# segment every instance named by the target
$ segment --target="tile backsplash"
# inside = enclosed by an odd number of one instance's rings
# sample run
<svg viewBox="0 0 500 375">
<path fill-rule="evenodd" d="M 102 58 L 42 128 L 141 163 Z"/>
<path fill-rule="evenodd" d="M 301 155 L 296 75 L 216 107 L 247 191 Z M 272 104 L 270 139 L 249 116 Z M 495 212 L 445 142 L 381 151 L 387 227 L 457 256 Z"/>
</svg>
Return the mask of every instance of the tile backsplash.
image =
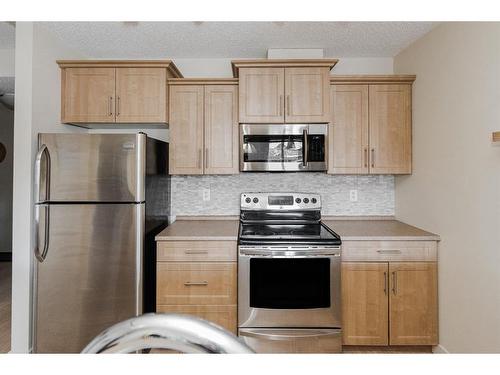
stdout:
<svg viewBox="0 0 500 375">
<path fill-rule="evenodd" d="M 172 176 L 171 185 L 172 215 L 177 216 L 204 215 L 238 215 L 241 192 L 307 192 L 320 194 L 322 201 L 322 215 L 358 216 L 373 215 L 381 216 L 394 215 L 395 198 L 394 193 L 394 176 L 390 175 L 359 176 L 349 175 L 330 175 L 322 173 L 242 173 L 238 175 Z M 358 190 L 358 202 L 351 202 L 349 198 L 350 190 Z M 210 189 L 210 200 L 203 201 L 203 189 Z"/>
</svg>

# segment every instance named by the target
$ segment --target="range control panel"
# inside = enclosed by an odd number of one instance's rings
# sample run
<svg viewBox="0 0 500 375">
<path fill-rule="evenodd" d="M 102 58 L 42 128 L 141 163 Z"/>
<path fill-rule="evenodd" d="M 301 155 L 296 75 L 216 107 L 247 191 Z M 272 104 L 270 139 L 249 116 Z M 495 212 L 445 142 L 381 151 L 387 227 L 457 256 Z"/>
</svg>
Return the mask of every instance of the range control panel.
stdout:
<svg viewBox="0 0 500 375">
<path fill-rule="evenodd" d="M 241 209 L 250 210 L 295 210 L 314 209 L 316 210 L 321 209 L 321 200 L 319 194 L 309 193 L 241 193 L 241 203 L 240 205 Z"/>
</svg>

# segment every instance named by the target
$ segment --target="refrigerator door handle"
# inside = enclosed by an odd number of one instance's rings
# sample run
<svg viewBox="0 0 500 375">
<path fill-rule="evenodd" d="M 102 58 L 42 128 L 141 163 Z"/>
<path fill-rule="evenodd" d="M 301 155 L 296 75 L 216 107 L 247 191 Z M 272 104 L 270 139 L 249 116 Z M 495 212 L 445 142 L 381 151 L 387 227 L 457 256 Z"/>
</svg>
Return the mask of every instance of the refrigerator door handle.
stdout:
<svg viewBox="0 0 500 375">
<path fill-rule="evenodd" d="M 35 161 L 35 186 L 36 204 L 44 201 L 48 201 L 50 198 L 50 183 L 51 165 L 50 154 L 46 145 L 44 143 L 39 149 L 36 156 Z M 41 166 L 42 158 L 45 153 L 46 155 L 46 163 L 45 186 L 45 196 L 43 200 L 40 200 L 40 190 L 42 181 L 41 180 Z"/>
<path fill-rule="evenodd" d="M 50 217 L 50 205 L 36 205 L 35 210 L 35 245 L 34 254 L 37 260 L 41 263 L 45 260 L 48 252 L 49 244 Z M 44 240 L 43 249 L 40 253 L 39 241 L 40 227 L 40 209 L 43 208 L 45 217 L 44 218 Z"/>
</svg>

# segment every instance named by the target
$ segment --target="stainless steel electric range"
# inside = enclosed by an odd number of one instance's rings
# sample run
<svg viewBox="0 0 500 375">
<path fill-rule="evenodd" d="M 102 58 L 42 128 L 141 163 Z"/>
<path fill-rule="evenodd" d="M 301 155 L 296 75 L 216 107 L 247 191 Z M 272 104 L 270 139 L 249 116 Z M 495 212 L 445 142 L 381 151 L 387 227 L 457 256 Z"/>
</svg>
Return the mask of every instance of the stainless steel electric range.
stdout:
<svg viewBox="0 0 500 375">
<path fill-rule="evenodd" d="M 337 234 L 321 222 L 321 199 L 318 194 L 302 193 L 242 193 L 241 203 L 238 251 L 238 316 L 239 336 L 258 353 L 328 353 L 341 351 L 340 265 L 341 239 Z"/>
</svg>

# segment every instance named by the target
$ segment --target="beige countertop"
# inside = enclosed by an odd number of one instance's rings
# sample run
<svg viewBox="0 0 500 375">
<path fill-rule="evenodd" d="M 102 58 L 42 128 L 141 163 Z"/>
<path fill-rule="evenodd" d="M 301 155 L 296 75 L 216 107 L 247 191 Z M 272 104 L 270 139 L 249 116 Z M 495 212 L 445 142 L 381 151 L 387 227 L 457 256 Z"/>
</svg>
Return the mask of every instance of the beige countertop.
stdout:
<svg viewBox="0 0 500 375">
<path fill-rule="evenodd" d="M 343 241 L 364 240 L 402 240 L 407 241 L 411 240 L 430 241 L 440 241 L 440 236 L 420 229 L 397 220 L 335 220 L 328 219 L 323 221 L 325 224 L 339 235 Z"/>
<path fill-rule="evenodd" d="M 380 219 L 355 219 L 351 218 L 347 219 L 331 219 L 329 218 L 322 221 L 329 227 L 341 236 L 342 241 L 365 240 L 408 240 L 435 241 L 440 239 L 438 235 L 424 231 L 415 227 L 396 220 Z M 230 240 L 237 241 L 238 233 L 239 220 L 228 217 L 222 220 L 220 218 L 200 217 L 200 221 L 193 218 L 186 220 L 177 220 L 156 236 L 156 241 L 162 241 L 215 240 Z"/>
</svg>

